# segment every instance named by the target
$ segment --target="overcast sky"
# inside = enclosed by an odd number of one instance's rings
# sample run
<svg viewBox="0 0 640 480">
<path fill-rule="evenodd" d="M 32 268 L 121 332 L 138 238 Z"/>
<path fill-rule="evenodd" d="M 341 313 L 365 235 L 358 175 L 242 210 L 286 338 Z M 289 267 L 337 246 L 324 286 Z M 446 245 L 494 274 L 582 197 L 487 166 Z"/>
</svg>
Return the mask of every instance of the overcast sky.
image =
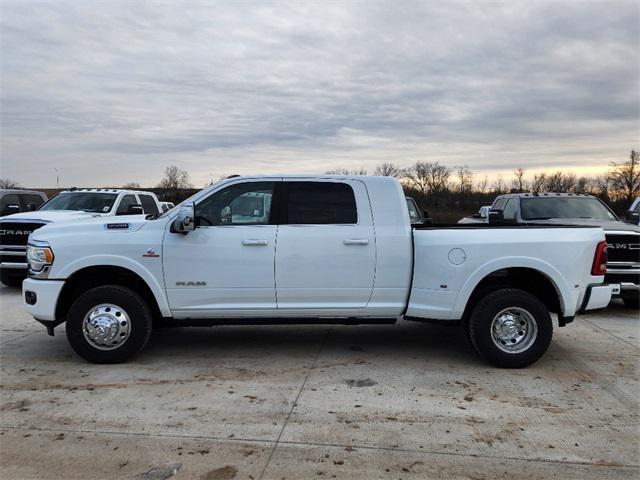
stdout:
<svg viewBox="0 0 640 480">
<path fill-rule="evenodd" d="M 337 167 L 374 169 L 383 160 L 405 166 L 418 160 L 438 161 L 450 166 L 467 165 L 479 175 L 509 172 L 520 166 L 532 171 L 560 168 L 586 172 L 600 171 L 612 160 L 623 161 L 640 142 L 640 2 L 529 2 L 523 3 L 363 1 L 359 2 L 180 2 L 2 1 L 1 177 L 11 177 L 25 186 L 55 187 L 55 168 L 59 169 L 62 186 L 117 186 L 132 181 L 155 186 L 166 165 L 174 164 L 189 171 L 195 186 L 202 186 L 209 178 L 232 173 L 321 172 Z"/>
</svg>

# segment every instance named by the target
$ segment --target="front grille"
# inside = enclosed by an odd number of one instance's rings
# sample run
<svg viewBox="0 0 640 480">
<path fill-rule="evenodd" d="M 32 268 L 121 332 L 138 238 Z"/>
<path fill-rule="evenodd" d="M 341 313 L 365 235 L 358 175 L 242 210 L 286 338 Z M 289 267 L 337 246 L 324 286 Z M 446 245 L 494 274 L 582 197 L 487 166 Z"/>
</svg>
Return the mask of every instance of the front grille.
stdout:
<svg viewBox="0 0 640 480">
<path fill-rule="evenodd" d="M 604 279 L 605 283 L 629 283 L 640 284 L 640 274 L 606 274 Z"/>
<path fill-rule="evenodd" d="M 27 244 L 29 234 L 45 225 L 41 222 L 18 222 L 0 221 L 0 245 L 7 246 L 26 246 Z"/>
<path fill-rule="evenodd" d="M 24 254 L 17 256 L 19 255 L 6 255 L 0 254 L 0 263 L 26 263 L 26 255 Z"/>
<path fill-rule="evenodd" d="M 608 246 L 608 259 L 612 262 L 625 262 L 640 263 L 640 235 L 620 234 L 605 234 L 606 239 Z"/>
</svg>

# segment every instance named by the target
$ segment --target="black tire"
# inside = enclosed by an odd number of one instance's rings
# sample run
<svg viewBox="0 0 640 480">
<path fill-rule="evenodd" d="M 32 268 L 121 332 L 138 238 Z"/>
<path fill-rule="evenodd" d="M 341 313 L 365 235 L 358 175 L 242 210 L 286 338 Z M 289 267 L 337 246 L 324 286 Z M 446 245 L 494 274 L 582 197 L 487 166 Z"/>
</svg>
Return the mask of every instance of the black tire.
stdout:
<svg viewBox="0 0 640 480">
<path fill-rule="evenodd" d="M 5 270 L 1 270 L 0 273 L 0 281 L 8 287 L 15 288 L 21 288 L 23 279 L 24 281 L 25 275 L 22 273 L 17 273 Z"/>
<path fill-rule="evenodd" d="M 477 302 L 467 322 L 468 335 L 475 350 L 490 363 L 500 368 L 521 368 L 529 366 L 539 359 L 547 350 L 551 341 L 553 330 L 552 322 L 549 312 L 543 303 L 536 297 L 522 290 L 510 288 L 503 288 L 489 293 Z M 525 328 L 518 326 L 520 322 L 511 323 L 519 330 L 523 328 L 523 331 L 515 332 L 513 338 L 501 340 L 494 337 L 492 326 L 494 319 L 498 320 L 498 314 L 508 309 L 515 311 L 523 317 L 510 317 L 522 321 Z M 498 343 L 502 343 L 502 347 L 497 347 Z M 515 349 L 512 351 L 505 351 L 505 349 Z"/>
<path fill-rule="evenodd" d="M 150 309 L 142 297 L 132 290 L 126 287 L 114 285 L 108 285 L 94 288 L 85 292 L 73 302 L 69 310 L 66 322 L 66 333 L 68 341 L 76 353 L 89 362 L 103 364 L 122 363 L 141 351 L 147 343 L 150 337 L 153 323 Z M 96 306 L 107 305 L 103 310 L 110 311 L 112 306 L 125 316 L 120 318 L 127 318 L 128 322 L 122 323 L 123 329 L 127 328 L 128 335 L 119 346 L 102 344 L 102 348 L 113 348 L 109 350 L 104 350 L 89 340 L 83 332 L 85 317 L 96 311 Z M 105 312 L 105 318 L 116 318 Z M 121 328 L 119 323 L 116 328 Z"/>
<path fill-rule="evenodd" d="M 623 297 L 623 300 L 625 307 L 632 309 L 640 309 L 640 296 L 635 296 L 637 297 Z"/>
</svg>

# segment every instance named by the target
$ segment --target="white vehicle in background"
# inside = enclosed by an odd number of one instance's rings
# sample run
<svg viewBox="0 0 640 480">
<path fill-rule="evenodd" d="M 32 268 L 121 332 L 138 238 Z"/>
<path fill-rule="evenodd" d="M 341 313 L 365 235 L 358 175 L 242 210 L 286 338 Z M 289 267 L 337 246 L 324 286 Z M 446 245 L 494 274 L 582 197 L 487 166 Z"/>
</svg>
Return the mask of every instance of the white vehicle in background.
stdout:
<svg viewBox="0 0 640 480">
<path fill-rule="evenodd" d="M 37 229 L 47 224 L 74 221 L 96 217 L 151 214 L 158 215 L 162 212 L 157 197 L 152 192 L 118 189 L 86 188 L 88 189 L 72 189 L 60 192 L 37 210 L 8 215 L 0 218 L 0 280 L 7 286 L 19 286 L 27 273 L 26 249 L 28 236 Z"/>
<path fill-rule="evenodd" d="M 166 212 L 170 210 L 175 207 L 175 204 L 172 202 L 159 202 L 162 213 Z"/>
<path fill-rule="evenodd" d="M 488 219 L 489 213 L 491 209 L 491 206 L 482 206 L 477 213 L 471 216 L 464 217 L 458 221 L 459 224 L 480 223 L 488 223 Z"/>
<path fill-rule="evenodd" d="M 66 321 L 66 335 L 75 352 L 90 362 L 111 363 L 123 362 L 144 348 L 154 326 L 203 326 L 223 324 L 320 323 L 359 324 L 393 323 L 402 318 L 418 321 L 462 322 L 476 351 L 498 367 L 525 367 L 540 358 L 549 346 L 553 329 L 551 311 L 557 314 L 560 327 L 570 323 L 577 314 L 607 306 L 612 288 L 602 283 L 606 268 L 606 244 L 602 228 L 569 226 L 411 225 L 407 201 L 398 180 L 388 177 L 233 177 L 207 188 L 160 217 L 97 218 L 63 225 L 50 224 L 32 233 L 28 246 L 29 278 L 22 283 L 25 309 L 52 334 L 56 326 Z"/>
</svg>

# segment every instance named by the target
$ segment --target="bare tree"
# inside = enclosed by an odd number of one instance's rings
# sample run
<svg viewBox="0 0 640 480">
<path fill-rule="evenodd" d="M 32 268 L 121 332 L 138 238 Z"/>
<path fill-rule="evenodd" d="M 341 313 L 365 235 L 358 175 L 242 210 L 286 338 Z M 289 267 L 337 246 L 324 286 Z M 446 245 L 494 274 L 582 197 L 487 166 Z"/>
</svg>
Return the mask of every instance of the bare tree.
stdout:
<svg viewBox="0 0 640 480">
<path fill-rule="evenodd" d="M 137 190 L 141 188 L 140 184 L 136 182 L 129 182 L 125 184 L 124 184 L 122 188 L 124 189 Z"/>
<path fill-rule="evenodd" d="M 386 176 L 398 178 L 402 175 L 402 169 L 396 165 L 390 162 L 384 162 L 376 167 L 374 174 L 380 176 Z"/>
<path fill-rule="evenodd" d="M 544 172 L 539 174 L 535 174 L 533 179 L 531 183 L 531 191 L 535 193 L 540 193 L 538 192 L 544 191 L 545 188 L 547 183 L 547 176 Z"/>
<path fill-rule="evenodd" d="M 178 201 L 181 197 L 180 190 L 192 188 L 188 171 L 179 169 L 176 165 L 172 165 L 165 168 L 164 175 L 157 187 L 164 190 L 164 196 L 167 201 Z"/>
<path fill-rule="evenodd" d="M 488 176 L 485 175 L 483 179 L 477 183 L 476 191 L 480 193 L 484 193 L 487 191 L 488 185 Z"/>
<path fill-rule="evenodd" d="M 576 183 L 576 175 L 572 173 L 564 173 L 561 171 L 557 171 L 549 176 L 548 174 L 545 185 L 545 189 L 550 192 L 570 192 L 574 190 Z"/>
<path fill-rule="evenodd" d="M 513 184 L 514 189 L 519 193 L 521 193 L 525 191 L 525 183 L 524 178 L 525 170 L 522 168 L 518 168 L 513 172 L 515 177 Z"/>
<path fill-rule="evenodd" d="M 580 176 L 577 180 L 574 188 L 574 192 L 577 193 L 581 194 L 585 194 L 590 192 L 590 178 L 586 176 Z"/>
<path fill-rule="evenodd" d="M 614 195 L 619 198 L 624 199 L 629 205 L 636 197 L 640 196 L 640 152 L 632 150 L 630 154 L 629 158 L 626 162 L 619 164 L 615 162 L 611 162 L 611 168 L 609 176 Z"/>
<path fill-rule="evenodd" d="M 190 176 L 188 172 L 180 169 L 176 165 L 172 165 L 165 168 L 164 175 L 157 187 L 169 190 L 176 190 L 188 188 L 192 188 L 192 185 L 190 181 Z"/>
<path fill-rule="evenodd" d="M 492 189 L 494 193 L 499 195 L 507 192 L 507 188 L 505 183 L 501 175 L 496 178 L 492 185 Z"/>
<path fill-rule="evenodd" d="M 447 167 L 436 162 L 418 162 L 403 171 L 403 177 L 407 180 L 409 184 L 423 195 L 441 193 L 447 191 L 449 186 L 449 178 L 451 174 L 451 170 Z"/>
<path fill-rule="evenodd" d="M 7 178 L 0 178 L 0 188 L 5 189 L 19 188 L 20 184 L 17 182 L 11 179 Z"/>
<path fill-rule="evenodd" d="M 457 185 L 459 193 L 462 195 L 464 195 L 472 192 L 473 186 L 473 172 L 466 166 L 461 166 L 456 168 L 455 174 L 457 181 L 458 185 Z"/>
</svg>

